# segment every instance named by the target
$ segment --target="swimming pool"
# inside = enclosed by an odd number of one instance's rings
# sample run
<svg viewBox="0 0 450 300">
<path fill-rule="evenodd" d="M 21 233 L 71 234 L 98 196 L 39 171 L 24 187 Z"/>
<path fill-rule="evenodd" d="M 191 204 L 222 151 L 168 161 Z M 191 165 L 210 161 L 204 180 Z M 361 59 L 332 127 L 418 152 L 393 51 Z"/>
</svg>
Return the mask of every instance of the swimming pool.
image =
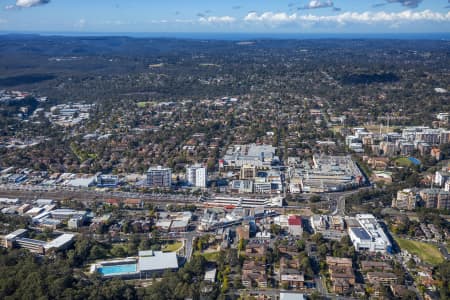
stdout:
<svg viewBox="0 0 450 300">
<path fill-rule="evenodd" d="M 100 273 L 104 276 L 114 275 L 125 274 L 136 273 L 137 271 L 137 264 L 121 264 L 117 265 L 110 265 L 102 266 L 96 270 Z"/>
<path fill-rule="evenodd" d="M 414 157 L 409 157 L 408 159 L 415 165 L 420 165 L 421 163 L 421 161 Z"/>
</svg>

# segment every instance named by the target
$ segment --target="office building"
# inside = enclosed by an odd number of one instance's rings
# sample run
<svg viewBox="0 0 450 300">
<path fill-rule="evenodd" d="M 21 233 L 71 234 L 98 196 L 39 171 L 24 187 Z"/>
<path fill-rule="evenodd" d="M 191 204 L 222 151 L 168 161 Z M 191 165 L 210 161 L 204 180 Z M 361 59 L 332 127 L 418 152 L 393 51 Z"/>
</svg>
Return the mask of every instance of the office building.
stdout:
<svg viewBox="0 0 450 300">
<path fill-rule="evenodd" d="M 150 167 L 147 172 L 147 186 L 157 188 L 169 188 L 171 187 L 172 179 L 172 170 L 169 168 L 165 168 L 161 166 L 158 166 L 154 167 Z"/>
<path fill-rule="evenodd" d="M 357 251 L 365 251 L 387 253 L 391 253 L 392 249 L 392 245 L 389 239 L 380 225 L 374 216 L 370 214 L 357 214 L 355 220 L 359 223 L 360 227 L 348 227 L 348 233 L 350 238 L 354 246 Z"/>
<path fill-rule="evenodd" d="M 58 250 L 63 250 L 72 244 L 74 238 L 74 234 L 63 234 L 53 240 L 47 242 L 45 241 L 27 238 L 28 230 L 24 229 L 19 229 L 5 236 L 3 245 L 7 248 L 23 248 L 27 249 L 32 252 L 40 254 L 45 254 L 49 251 L 53 249 Z"/>
<path fill-rule="evenodd" d="M 97 185 L 99 187 L 117 187 L 119 182 L 119 177 L 116 175 L 98 175 L 96 179 Z"/>
</svg>

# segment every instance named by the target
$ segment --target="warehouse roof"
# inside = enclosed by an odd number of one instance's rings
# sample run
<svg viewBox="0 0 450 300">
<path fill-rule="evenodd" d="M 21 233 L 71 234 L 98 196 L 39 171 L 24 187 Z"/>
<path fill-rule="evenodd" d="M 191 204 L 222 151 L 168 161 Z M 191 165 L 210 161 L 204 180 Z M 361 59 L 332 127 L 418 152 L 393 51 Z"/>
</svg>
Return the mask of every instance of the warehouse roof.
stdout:
<svg viewBox="0 0 450 300">
<path fill-rule="evenodd" d="M 74 234 L 62 234 L 62 235 L 55 239 L 47 243 L 44 247 L 47 251 L 47 249 L 55 248 L 59 248 L 64 246 L 68 243 L 72 241 L 74 237 Z"/>
<path fill-rule="evenodd" d="M 139 251 L 139 262 L 138 260 L 139 271 L 153 271 L 169 269 L 178 269 L 178 260 L 175 252 L 169 252 L 165 253 L 160 251 L 153 251 Z"/>
<path fill-rule="evenodd" d="M 357 237 L 362 240 L 370 240 L 371 238 L 369 234 L 368 234 L 366 230 L 360 227 L 355 227 L 357 228 L 350 228 L 350 229 L 354 234 Z"/>
</svg>

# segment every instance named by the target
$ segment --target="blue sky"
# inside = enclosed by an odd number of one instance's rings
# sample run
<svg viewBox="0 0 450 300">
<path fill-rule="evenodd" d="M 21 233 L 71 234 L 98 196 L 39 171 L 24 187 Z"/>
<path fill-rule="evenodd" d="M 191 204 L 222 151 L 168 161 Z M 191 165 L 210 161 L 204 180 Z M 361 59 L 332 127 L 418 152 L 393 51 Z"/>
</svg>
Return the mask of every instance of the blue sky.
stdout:
<svg viewBox="0 0 450 300">
<path fill-rule="evenodd" d="M 264 0 L 229 0 L 225 1 L 205 0 L 0 0 L 0 31 L 67 32 L 174 32 L 275 33 L 399 33 L 450 32 L 450 0 Z"/>
</svg>

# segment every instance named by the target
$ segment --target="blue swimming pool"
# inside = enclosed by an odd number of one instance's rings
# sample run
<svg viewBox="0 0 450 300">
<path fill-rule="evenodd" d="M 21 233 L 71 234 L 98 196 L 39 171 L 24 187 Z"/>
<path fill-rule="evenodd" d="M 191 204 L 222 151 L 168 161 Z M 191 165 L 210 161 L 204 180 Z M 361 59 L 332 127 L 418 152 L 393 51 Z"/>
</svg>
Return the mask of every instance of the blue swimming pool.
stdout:
<svg viewBox="0 0 450 300">
<path fill-rule="evenodd" d="M 420 165 L 421 163 L 421 161 L 416 158 L 412 157 L 407 158 L 415 165 Z"/>
<path fill-rule="evenodd" d="M 98 272 L 105 276 L 112 275 L 135 273 L 137 270 L 137 264 L 121 264 L 119 265 L 109 265 L 98 268 Z"/>
</svg>

